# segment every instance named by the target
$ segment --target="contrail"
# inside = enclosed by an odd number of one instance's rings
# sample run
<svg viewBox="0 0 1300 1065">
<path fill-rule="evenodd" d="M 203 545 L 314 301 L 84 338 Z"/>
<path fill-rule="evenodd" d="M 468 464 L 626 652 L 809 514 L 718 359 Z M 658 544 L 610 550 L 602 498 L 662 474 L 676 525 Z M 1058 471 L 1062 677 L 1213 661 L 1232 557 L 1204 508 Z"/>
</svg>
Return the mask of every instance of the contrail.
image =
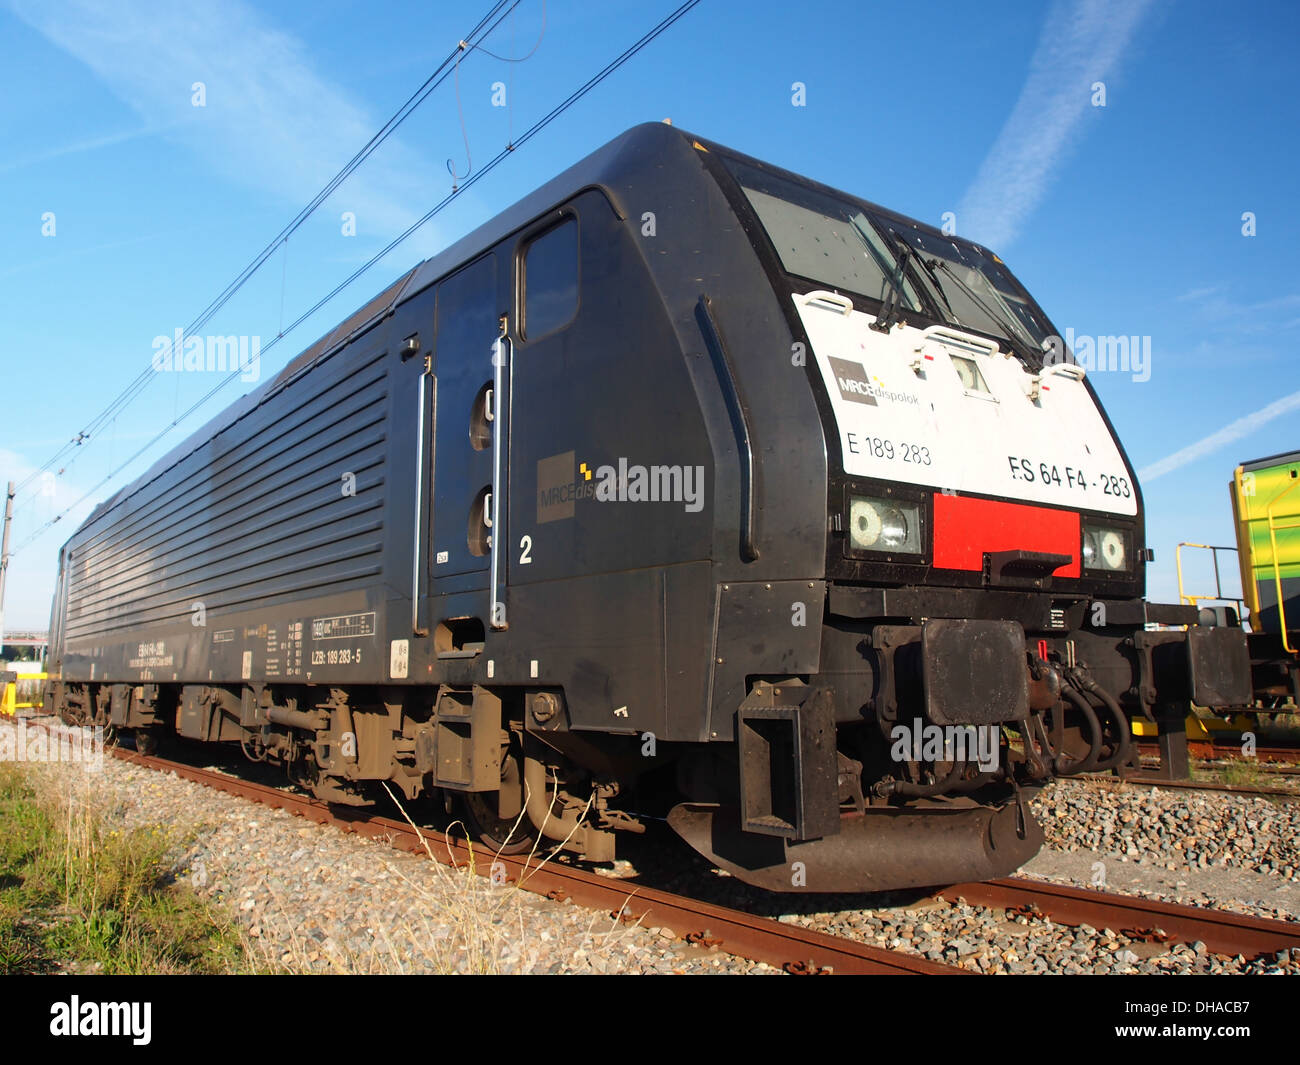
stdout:
<svg viewBox="0 0 1300 1065">
<path fill-rule="evenodd" d="M 1021 94 L 957 210 L 958 231 L 995 248 L 1006 247 L 1044 196 L 1051 181 L 1078 142 L 1077 127 L 1091 107 L 1091 85 L 1112 75 L 1151 5 L 1151 0 L 1072 0 L 1054 5 L 1045 21 Z"/>
<path fill-rule="evenodd" d="M 1277 400 L 1261 409 L 1238 419 L 1205 438 L 1145 467 L 1137 472 L 1139 480 L 1146 483 L 1190 463 L 1250 434 L 1266 423 L 1286 413 L 1300 408 L 1300 390 Z"/>
</svg>

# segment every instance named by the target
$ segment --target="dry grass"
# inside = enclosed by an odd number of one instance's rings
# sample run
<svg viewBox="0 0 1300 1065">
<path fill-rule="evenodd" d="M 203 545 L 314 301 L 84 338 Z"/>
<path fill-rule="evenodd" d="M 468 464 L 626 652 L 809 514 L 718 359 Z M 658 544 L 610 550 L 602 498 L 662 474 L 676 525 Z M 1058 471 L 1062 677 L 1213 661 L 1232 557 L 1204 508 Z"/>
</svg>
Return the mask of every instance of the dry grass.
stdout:
<svg viewBox="0 0 1300 1065">
<path fill-rule="evenodd" d="M 551 850 L 535 843 L 520 882 L 506 883 L 503 865 L 495 876 L 481 876 L 457 863 L 450 841 L 460 822 L 437 834 L 419 829 L 394 794 L 392 798 L 420 840 L 429 862 L 415 866 L 374 847 L 374 857 L 405 904 L 401 918 L 367 923 L 369 943 L 364 949 L 310 935 L 310 918 L 268 883 L 261 886 L 261 912 L 248 917 L 202 900 L 176 865 L 191 842 L 162 827 L 122 829 L 96 774 L 28 764 L 21 769 L 0 765 L 0 817 L 6 825 L 0 850 L 0 972 L 81 971 L 174 973 L 195 972 L 319 972 L 387 974 L 431 967 L 435 972 L 487 974 L 528 971 L 553 960 L 572 961 L 574 953 L 615 959 L 640 922 L 627 923 L 593 912 L 576 948 L 567 934 L 562 944 L 542 940 L 538 925 L 551 925 L 543 903 L 525 889 L 529 881 L 552 860 Z M 233 883 L 236 879 L 210 851 L 203 856 L 209 874 Z"/>
<path fill-rule="evenodd" d="M 553 953 L 556 945 L 542 941 L 536 929 L 538 900 L 526 892 L 526 885 L 551 859 L 550 851 L 540 854 L 536 843 L 527 859 L 528 870 L 518 882 L 505 882 L 503 865 L 497 875 L 482 876 L 472 871 L 478 857 L 472 840 L 470 868 L 465 868 L 450 844 L 454 829 L 466 829 L 459 821 L 437 835 L 418 828 L 392 790 L 389 794 L 420 841 L 429 862 L 417 868 L 379 855 L 375 859 L 401 888 L 409 902 L 405 916 L 392 923 L 371 925 L 371 945 L 362 951 L 300 933 L 301 913 L 292 913 L 278 893 L 268 888 L 276 912 L 263 916 L 263 924 L 282 924 L 289 929 L 289 945 L 244 934 L 246 948 L 255 953 L 266 969 L 293 972 L 319 972 L 324 968 L 342 974 L 392 974 L 412 971 L 412 958 L 429 957 L 432 970 L 439 973 L 488 974 L 529 971 Z M 592 913 L 577 951 L 613 958 L 640 921 L 625 923 L 601 913 Z M 524 815 L 522 811 L 514 829 L 519 831 Z M 488 852 L 494 862 L 501 854 Z"/>
<path fill-rule="evenodd" d="M 0 767 L 0 817 L 6 828 L 0 843 L 0 972 L 84 971 L 133 974 L 249 971 L 252 959 L 241 949 L 240 936 L 227 916 L 171 877 L 175 838 L 160 828 L 121 830 L 95 786 L 98 774 L 31 764 Z"/>
</svg>

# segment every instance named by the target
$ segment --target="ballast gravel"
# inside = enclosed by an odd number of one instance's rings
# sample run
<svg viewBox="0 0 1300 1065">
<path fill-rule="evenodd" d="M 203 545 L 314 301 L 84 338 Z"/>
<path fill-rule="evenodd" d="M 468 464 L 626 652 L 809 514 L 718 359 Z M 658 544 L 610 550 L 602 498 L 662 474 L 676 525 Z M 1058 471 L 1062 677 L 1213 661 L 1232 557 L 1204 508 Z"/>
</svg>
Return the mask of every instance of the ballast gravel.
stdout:
<svg viewBox="0 0 1300 1065">
<path fill-rule="evenodd" d="M 98 772 L 72 763 L 25 763 L 24 770 L 55 786 L 73 803 L 90 802 L 119 828 L 166 826 L 175 840 L 175 875 L 209 900 L 243 932 L 258 970 L 325 973 L 630 973 L 634 974 L 775 973 L 779 970 L 675 939 L 667 931 L 614 921 L 609 914 L 558 902 L 414 855 L 166 774 L 106 756 Z"/>
<path fill-rule="evenodd" d="M 297 972 L 428 973 L 776 973 L 775 969 L 674 939 L 670 931 L 617 923 L 606 914 L 559 903 L 314 823 L 153 770 L 107 757 L 98 773 L 67 764 L 28 764 L 27 770 L 57 784 L 76 802 L 91 801 L 122 828 L 166 825 L 176 841 L 176 873 L 238 924 L 260 969 Z M 1049 842 L 1025 872 L 1042 878 L 1294 920 L 1300 910 L 1296 843 L 1300 802 L 1079 781 L 1057 781 L 1032 800 Z M 1212 955 L 1203 945 L 1147 942 L 1113 929 L 1076 927 L 911 893 L 868 896 L 772 896 L 717 872 L 682 845 L 666 856 L 648 859 L 636 869 L 652 884 L 806 927 L 984 973 L 1300 973 L 1300 949 L 1256 961 Z"/>
<path fill-rule="evenodd" d="M 1295 839 L 1300 825 L 1300 801 L 1158 788 L 1130 784 L 1066 779 L 1054 782 L 1031 799 L 1036 818 L 1043 824 L 1047 843 L 1019 874 L 1055 882 L 1282 920 L 1300 920 L 1300 884 L 1294 876 Z M 1203 944 L 1162 944 L 1122 935 L 1122 930 L 1067 926 L 1039 917 L 1008 917 L 1006 911 L 940 900 L 920 891 L 873 895 L 771 896 L 709 868 L 708 863 L 682 848 L 669 859 L 647 852 L 640 869 L 657 886 L 822 931 L 984 973 L 1300 973 L 1300 950 L 1254 961 L 1211 954 Z"/>
<path fill-rule="evenodd" d="M 1102 856 L 1126 857 L 1173 870 L 1241 869 L 1294 882 L 1300 878 L 1300 801 L 1289 797 L 1249 796 L 1119 783 L 1065 780 L 1058 780 L 1033 799 L 1034 813 L 1044 828 L 1048 846 L 1065 852 L 1085 851 Z"/>
</svg>

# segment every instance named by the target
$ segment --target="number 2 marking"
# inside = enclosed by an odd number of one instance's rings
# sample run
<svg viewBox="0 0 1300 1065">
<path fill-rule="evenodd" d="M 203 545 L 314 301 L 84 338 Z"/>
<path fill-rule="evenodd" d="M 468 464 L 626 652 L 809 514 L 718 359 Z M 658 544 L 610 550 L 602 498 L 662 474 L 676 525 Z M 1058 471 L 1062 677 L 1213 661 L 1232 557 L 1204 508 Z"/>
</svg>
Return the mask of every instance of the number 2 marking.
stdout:
<svg viewBox="0 0 1300 1065">
<path fill-rule="evenodd" d="M 521 538 L 520 545 L 521 553 L 519 561 L 521 565 L 531 564 L 532 560 L 531 556 L 531 552 L 533 545 L 532 537 L 526 534 Z"/>
</svg>

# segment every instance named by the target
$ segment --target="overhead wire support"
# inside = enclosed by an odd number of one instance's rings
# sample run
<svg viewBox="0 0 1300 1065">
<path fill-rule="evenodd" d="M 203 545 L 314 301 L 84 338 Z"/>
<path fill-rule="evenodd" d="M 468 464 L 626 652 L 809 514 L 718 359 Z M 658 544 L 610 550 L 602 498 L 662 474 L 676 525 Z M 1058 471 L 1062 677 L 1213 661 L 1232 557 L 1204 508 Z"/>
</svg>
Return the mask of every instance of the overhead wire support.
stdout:
<svg viewBox="0 0 1300 1065">
<path fill-rule="evenodd" d="M 459 189 L 454 190 L 292 322 L 285 330 L 262 349 L 263 354 L 347 288 L 445 208 L 457 197 L 490 172 L 576 103 L 698 5 L 701 0 L 687 0 L 652 28 L 525 131 L 516 143 L 500 150 L 487 164 L 469 177 Z M 89 490 L 30 535 L 12 552 L 11 556 L 31 543 L 149 449 L 215 395 L 239 377 L 241 370 L 236 369 L 222 379 L 185 411 L 177 416 L 141 448 Z"/>
</svg>

